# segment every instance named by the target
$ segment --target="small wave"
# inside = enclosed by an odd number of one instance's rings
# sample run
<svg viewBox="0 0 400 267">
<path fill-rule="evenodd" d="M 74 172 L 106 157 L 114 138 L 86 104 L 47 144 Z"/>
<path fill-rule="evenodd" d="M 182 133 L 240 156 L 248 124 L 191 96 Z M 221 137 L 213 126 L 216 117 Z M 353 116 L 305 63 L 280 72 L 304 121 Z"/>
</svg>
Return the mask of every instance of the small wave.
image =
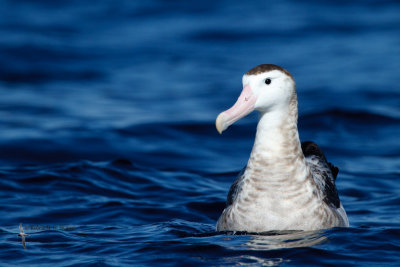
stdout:
<svg viewBox="0 0 400 267">
<path fill-rule="evenodd" d="M 316 112 L 311 113 L 300 116 L 300 121 L 303 122 L 318 121 L 322 122 L 326 121 L 340 123 L 352 123 L 364 125 L 365 124 L 387 124 L 398 123 L 400 122 L 400 118 L 396 118 L 385 114 L 373 113 L 369 111 L 357 110 L 333 109 L 327 110 Z"/>
</svg>

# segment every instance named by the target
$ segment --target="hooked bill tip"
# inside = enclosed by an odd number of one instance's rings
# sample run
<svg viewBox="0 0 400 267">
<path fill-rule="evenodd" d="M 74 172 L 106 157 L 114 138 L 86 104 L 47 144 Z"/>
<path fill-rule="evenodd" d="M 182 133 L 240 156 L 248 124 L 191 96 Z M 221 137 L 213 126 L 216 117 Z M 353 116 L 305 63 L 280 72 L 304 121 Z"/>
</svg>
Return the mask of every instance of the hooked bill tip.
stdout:
<svg viewBox="0 0 400 267">
<path fill-rule="evenodd" d="M 219 133 L 219 134 L 223 134 L 222 133 L 226 128 L 224 120 L 224 116 L 223 112 L 219 114 L 216 120 L 216 128 Z"/>
</svg>

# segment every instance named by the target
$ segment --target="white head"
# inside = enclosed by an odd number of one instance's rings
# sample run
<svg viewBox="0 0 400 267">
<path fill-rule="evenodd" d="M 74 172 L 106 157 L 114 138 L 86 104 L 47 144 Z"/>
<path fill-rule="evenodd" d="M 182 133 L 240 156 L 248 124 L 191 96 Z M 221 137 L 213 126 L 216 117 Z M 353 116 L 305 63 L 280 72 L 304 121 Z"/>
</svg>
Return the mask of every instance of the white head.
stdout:
<svg viewBox="0 0 400 267">
<path fill-rule="evenodd" d="M 282 109 L 289 108 L 290 103 L 295 93 L 296 89 L 294 80 L 290 73 L 284 69 L 276 65 L 270 64 L 262 64 L 252 69 L 245 74 L 242 79 L 243 85 L 243 91 L 234 105 L 229 109 L 219 114 L 216 121 L 216 129 L 221 133 L 236 121 L 252 112 L 253 110 L 257 110 L 262 113 L 266 113 L 278 109 Z"/>
</svg>

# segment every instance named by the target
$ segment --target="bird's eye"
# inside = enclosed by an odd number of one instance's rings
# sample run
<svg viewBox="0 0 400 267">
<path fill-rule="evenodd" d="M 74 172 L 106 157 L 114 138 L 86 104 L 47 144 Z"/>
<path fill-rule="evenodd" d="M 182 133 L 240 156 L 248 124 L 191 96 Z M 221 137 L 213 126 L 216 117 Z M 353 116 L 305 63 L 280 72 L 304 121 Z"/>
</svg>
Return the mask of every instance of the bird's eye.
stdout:
<svg viewBox="0 0 400 267">
<path fill-rule="evenodd" d="M 271 83 L 271 79 L 267 78 L 265 81 L 265 84 L 269 85 Z"/>
</svg>

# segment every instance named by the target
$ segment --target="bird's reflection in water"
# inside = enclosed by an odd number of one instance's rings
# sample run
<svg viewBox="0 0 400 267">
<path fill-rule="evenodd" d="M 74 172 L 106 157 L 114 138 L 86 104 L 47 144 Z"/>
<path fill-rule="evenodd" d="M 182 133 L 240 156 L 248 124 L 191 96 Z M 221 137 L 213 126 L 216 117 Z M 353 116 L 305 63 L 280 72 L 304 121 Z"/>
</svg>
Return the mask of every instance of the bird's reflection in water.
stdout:
<svg viewBox="0 0 400 267">
<path fill-rule="evenodd" d="M 327 237 L 323 236 L 321 231 L 274 231 L 255 235 L 251 235 L 251 237 L 247 242 L 243 244 L 247 249 L 256 250 L 268 250 L 285 248 L 308 247 L 323 243 L 327 240 Z"/>
<path fill-rule="evenodd" d="M 292 248 L 309 247 L 323 243 L 329 239 L 323 235 L 323 231 L 272 231 L 268 232 L 254 234 L 243 232 L 225 232 L 229 235 L 224 237 L 224 240 L 232 240 L 235 245 L 230 249 L 250 252 L 247 255 L 243 254 L 239 256 L 224 258 L 224 263 L 231 263 L 236 266 L 277 266 L 291 261 L 289 258 L 283 257 L 279 257 L 273 250 Z M 245 235 L 247 238 L 239 243 L 239 240 L 235 240 L 238 235 Z M 258 254 L 263 251 L 267 253 L 262 256 Z M 254 255 L 252 251 L 257 252 Z M 273 254 L 268 253 L 270 250 Z"/>
<path fill-rule="evenodd" d="M 263 258 L 258 256 L 248 255 L 241 255 L 241 256 L 225 258 L 222 262 L 218 262 L 222 264 L 220 265 L 239 266 L 277 266 L 284 263 L 290 262 L 290 260 L 285 260 L 281 258 Z"/>
</svg>

